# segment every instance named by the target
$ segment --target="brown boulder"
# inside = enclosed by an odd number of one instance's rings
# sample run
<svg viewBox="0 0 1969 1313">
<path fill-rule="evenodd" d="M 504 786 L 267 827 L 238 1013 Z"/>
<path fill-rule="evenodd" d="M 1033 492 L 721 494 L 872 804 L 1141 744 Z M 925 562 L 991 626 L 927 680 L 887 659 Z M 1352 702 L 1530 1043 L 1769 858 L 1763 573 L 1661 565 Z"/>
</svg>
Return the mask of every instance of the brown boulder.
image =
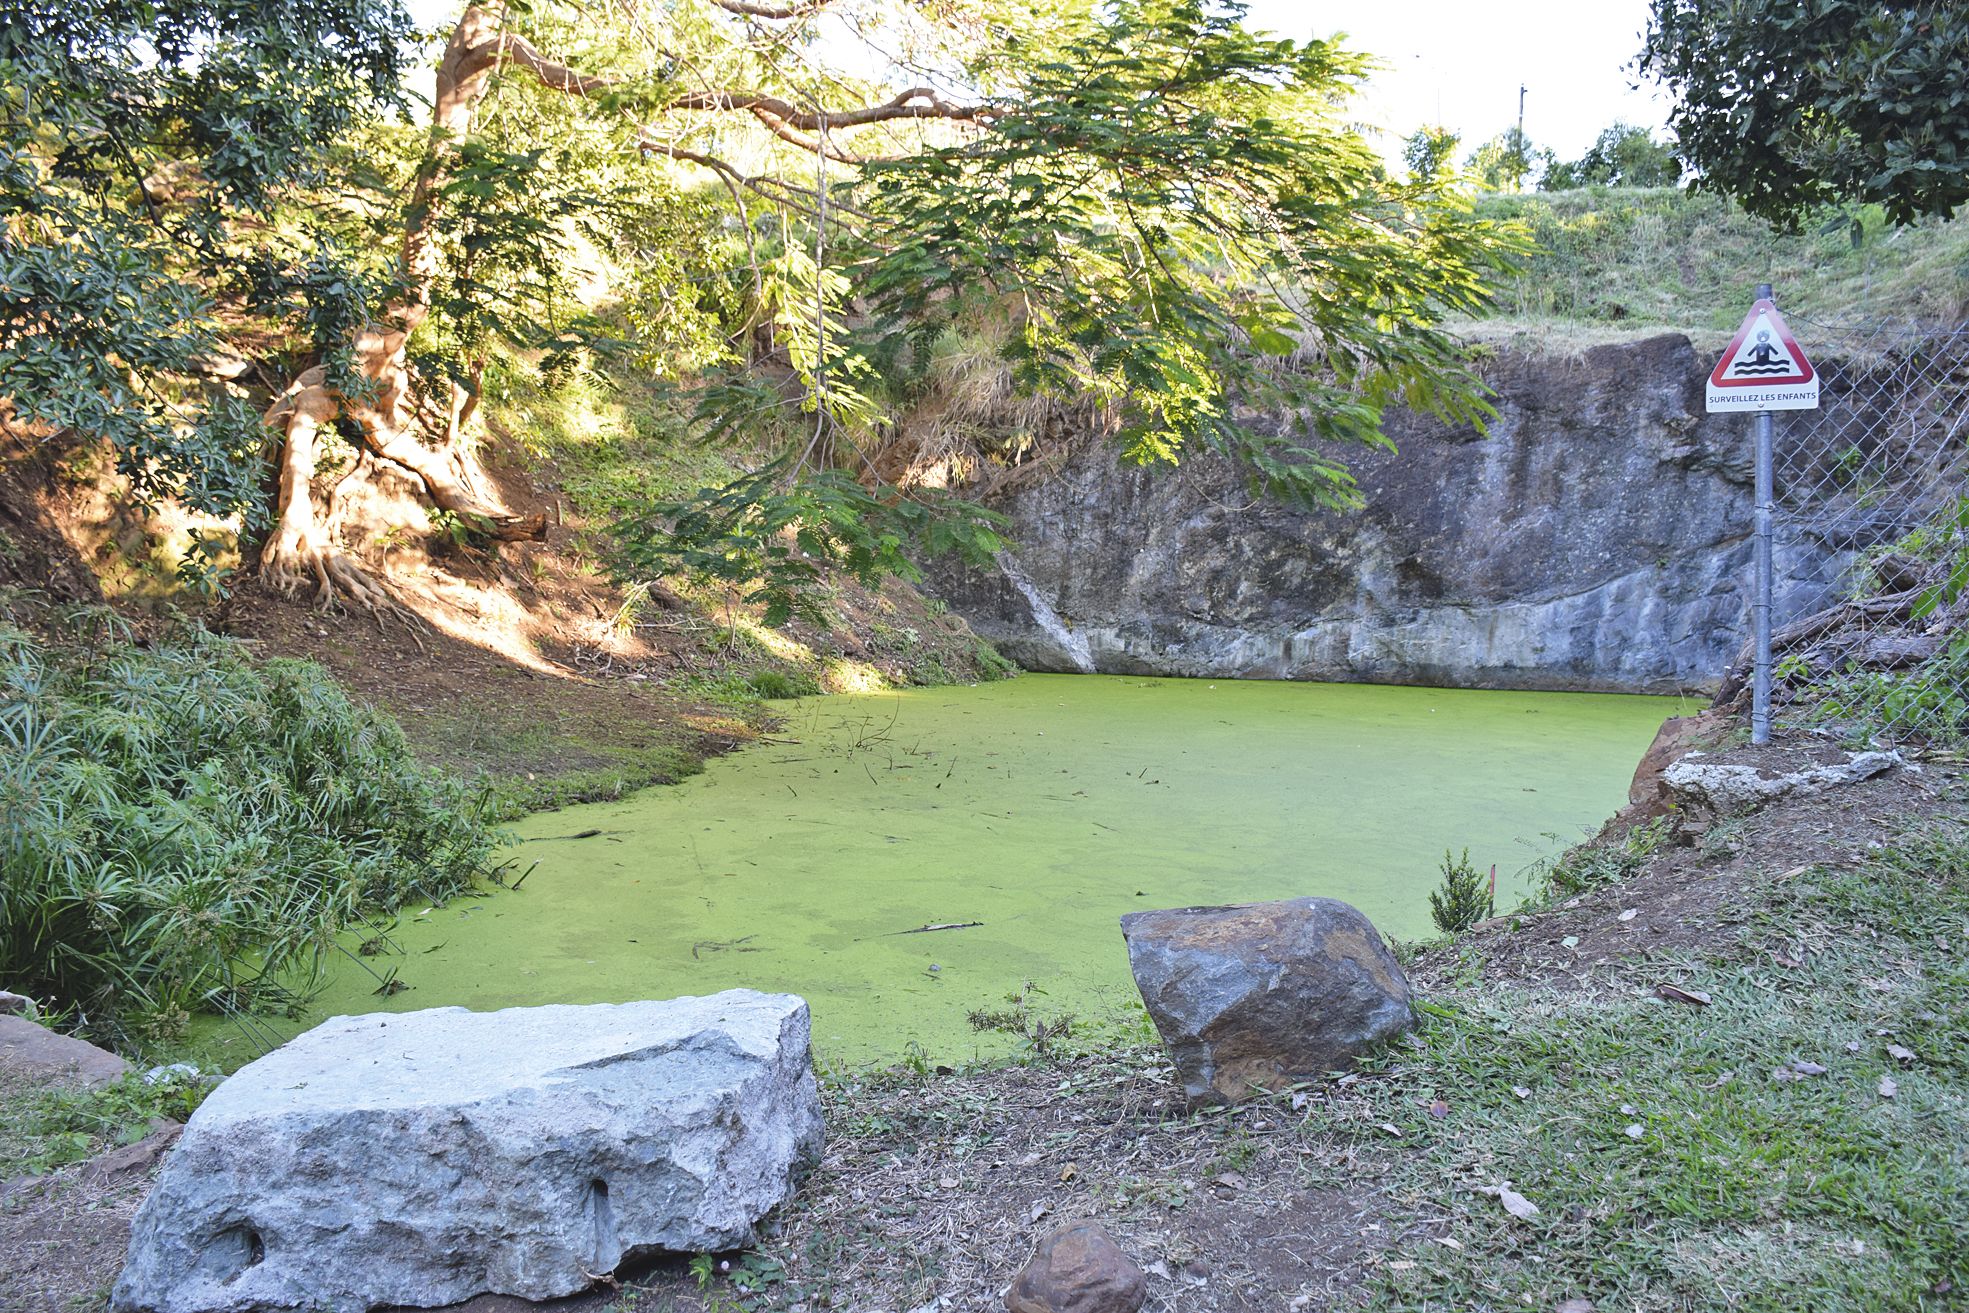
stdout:
<svg viewBox="0 0 1969 1313">
<path fill-rule="evenodd" d="M 1706 711 L 1695 716 L 1670 718 L 1665 721 L 1637 767 L 1629 787 L 1629 803 L 1617 819 L 1617 824 L 1628 825 L 1643 823 L 1668 814 L 1675 808 L 1678 799 L 1662 778 L 1665 772 L 1685 755 L 1711 739 L 1718 737 L 1728 728 L 1728 718 Z"/>
<path fill-rule="evenodd" d="M 72 1082 L 90 1086 L 107 1084 L 127 1074 L 130 1065 L 121 1058 L 84 1041 L 60 1034 L 19 1016 L 0 1014 L 0 1069 L 36 1082 L 63 1083 Z"/>
<path fill-rule="evenodd" d="M 1059 1228 L 1044 1237 L 1005 1295 L 1008 1313 L 1136 1313 L 1146 1301 L 1147 1279 L 1143 1270 L 1120 1248 L 1098 1222 L 1084 1221 Z"/>
<path fill-rule="evenodd" d="M 183 1130 L 182 1124 L 167 1118 L 153 1119 L 149 1135 L 137 1142 L 109 1150 L 90 1160 L 83 1168 L 83 1178 L 98 1184 L 118 1184 L 147 1175 L 163 1156 L 176 1142 Z"/>
<path fill-rule="evenodd" d="M 1349 904 L 1329 898 L 1301 898 L 1274 902 L 1150 911 L 1121 918 L 1134 979 L 1191 1099 L 1237 1100 L 1343 1069 L 1359 1054 L 1400 1034 L 1414 1023 L 1411 992 L 1401 967 L 1368 919 Z"/>
</svg>

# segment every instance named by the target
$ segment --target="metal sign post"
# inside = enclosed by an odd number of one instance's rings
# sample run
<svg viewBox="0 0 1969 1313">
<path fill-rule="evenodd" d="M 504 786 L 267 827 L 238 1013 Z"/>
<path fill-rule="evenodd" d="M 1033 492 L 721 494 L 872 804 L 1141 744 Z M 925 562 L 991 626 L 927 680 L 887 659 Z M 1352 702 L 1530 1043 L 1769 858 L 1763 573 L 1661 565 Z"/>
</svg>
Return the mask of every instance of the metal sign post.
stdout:
<svg viewBox="0 0 1969 1313">
<path fill-rule="evenodd" d="M 1769 742 L 1770 728 L 1772 644 L 1771 609 L 1774 587 L 1772 537 L 1772 519 L 1774 510 L 1773 467 L 1774 413 L 1762 409 L 1755 416 L 1755 495 L 1754 521 L 1755 594 L 1752 606 L 1754 657 L 1752 743 L 1760 745 Z M 1768 299 L 1772 290 L 1769 285 L 1759 285 L 1759 297 Z"/>
<path fill-rule="evenodd" d="M 1708 379 L 1705 410 L 1712 413 L 1754 412 L 1755 461 L 1754 510 L 1754 590 L 1751 607 L 1754 649 L 1752 743 L 1768 743 L 1771 727 L 1771 614 L 1774 585 L 1772 524 L 1775 507 L 1773 469 L 1774 411 L 1819 408 L 1819 378 L 1775 306 L 1771 284 L 1758 286 L 1755 303 Z"/>
</svg>

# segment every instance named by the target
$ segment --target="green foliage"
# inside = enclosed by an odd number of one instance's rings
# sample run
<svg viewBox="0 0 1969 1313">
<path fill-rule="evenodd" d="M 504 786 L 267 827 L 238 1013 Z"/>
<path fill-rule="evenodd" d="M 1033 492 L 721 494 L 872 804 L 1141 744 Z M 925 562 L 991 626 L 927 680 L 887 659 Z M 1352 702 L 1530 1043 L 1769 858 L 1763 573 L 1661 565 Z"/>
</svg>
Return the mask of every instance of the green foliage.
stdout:
<svg viewBox="0 0 1969 1313">
<path fill-rule="evenodd" d="M 1460 143 L 1460 136 L 1443 125 L 1425 125 L 1405 139 L 1403 146 L 1403 160 L 1411 181 L 1421 184 L 1443 181 L 1453 164 L 1455 151 Z"/>
<path fill-rule="evenodd" d="M 999 547 L 1000 516 L 954 498 L 935 504 L 872 492 L 842 471 L 822 470 L 788 481 L 791 458 L 785 458 L 758 472 L 701 492 L 689 501 L 666 503 L 615 527 L 626 569 L 647 578 L 681 570 L 696 578 L 753 586 L 745 600 L 764 605 L 766 624 L 782 627 L 797 614 L 825 626 L 829 621 L 814 593 L 826 567 L 841 570 L 872 589 L 886 576 L 918 578 L 912 556 L 956 552 L 974 563 L 986 562 Z"/>
<path fill-rule="evenodd" d="M 1814 722 L 1843 728 L 1849 736 L 1861 739 L 1880 733 L 1947 747 L 1969 740 L 1969 632 L 1956 632 L 1939 652 L 1909 671 L 1886 671 L 1855 668 L 1822 674 L 1803 691 L 1810 702 L 1808 716 Z"/>
<path fill-rule="evenodd" d="M 1914 619 L 1925 619 L 1943 605 L 1956 602 L 1969 587 L 1969 496 L 1960 496 L 1952 507 L 1945 510 L 1896 544 L 1893 549 L 1921 561 L 1942 564 L 1947 567 L 1943 578 L 1924 592 L 1912 610 Z"/>
<path fill-rule="evenodd" d="M 285 191 L 321 177 L 326 143 L 340 140 L 375 108 L 397 104 L 409 21 L 397 0 L 77 0 L 0 0 L 0 254 L 0 390 L 24 420 L 109 440 L 137 498 L 147 504 L 174 497 L 196 512 L 257 520 L 262 508 L 262 433 L 257 406 L 201 382 L 224 343 L 215 296 L 247 312 L 283 303 L 302 285 L 322 290 L 349 282 L 327 272 L 334 246 L 264 223 Z M 242 217 L 256 218 L 253 241 L 242 243 Z"/>
<path fill-rule="evenodd" d="M 1466 848 L 1459 860 L 1446 849 L 1441 866 L 1443 877 L 1441 885 L 1429 895 L 1432 921 L 1443 934 L 1455 934 L 1467 930 L 1494 913 L 1494 871 L 1488 876 L 1470 864 Z"/>
<path fill-rule="evenodd" d="M 0 1120 L 0 1159 L 20 1166 L 32 1175 L 69 1163 L 83 1161 L 111 1148 L 132 1144 L 150 1134 L 155 1119 L 186 1122 L 216 1082 L 194 1070 L 172 1065 L 150 1075 L 133 1073 L 105 1086 L 89 1089 L 49 1089 L 22 1093 L 9 1100 Z"/>
<path fill-rule="evenodd" d="M 1883 735 L 1950 747 L 1969 740 L 1969 631 L 1951 631 L 1941 649 L 1911 669 L 1879 670 L 1857 665 L 1819 669 L 1780 662 L 1778 676 L 1796 681 L 1791 695 L 1803 704 L 1807 720 L 1838 729 L 1857 742 Z M 1901 538 L 1874 550 L 1870 558 L 1893 557 L 1927 567 L 1934 582 L 1924 589 L 1909 610 L 1913 621 L 1928 621 L 1939 608 L 1957 602 L 1969 584 L 1969 497 L 1958 497 Z M 1861 601 L 1882 591 L 1880 581 L 1871 567 L 1858 571 L 1854 590 Z"/>
<path fill-rule="evenodd" d="M 1613 186 L 1643 188 L 1669 187 L 1678 184 L 1682 171 L 1670 145 L 1656 142 L 1649 129 L 1618 122 L 1603 131 L 1578 161 L 1557 161 L 1549 150 L 1543 152 L 1545 167 L 1539 182 L 1540 191 L 1565 190 L 1586 186 Z"/>
<path fill-rule="evenodd" d="M 872 216 L 858 247 L 867 260 L 858 287 L 873 311 L 863 348 L 873 359 L 905 368 L 970 309 L 987 304 L 1014 324 L 1005 353 L 1020 391 L 1112 407 L 1124 456 L 1141 464 L 1171 463 L 1210 449 L 1240 461 L 1258 489 L 1302 502 L 1338 504 L 1354 496 L 1340 457 L 1319 444 L 1380 444 L 1381 408 L 1393 400 L 1473 423 L 1489 413 L 1455 343 L 1434 326 L 1441 314 L 1477 304 L 1483 281 L 1510 248 L 1502 232 L 1474 218 L 1455 194 L 1387 181 L 1379 159 L 1337 110 L 1365 72 L 1364 59 L 1330 42 L 1293 43 L 1246 30 L 1235 8 L 1193 0 L 1130 0 L 1097 10 L 1088 28 L 1050 51 L 1032 50 L 990 107 L 990 128 L 972 139 L 870 164 L 853 200 Z M 1277 433 L 1237 420 L 1239 404 L 1286 417 Z"/>
<path fill-rule="evenodd" d="M 1533 152 L 1529 137 L 1518 127 L 1514 125 L 1478 147 L 1466 160 L 1466 165 L 1485 188 L 1495 191 L 1520 189 L 1531 169 Z"/>
<path fill-rule="evenodd" d="M 1533 249 L 1517 274 L 1497 280 L 1485 314 L 1519 321 L 1551 319 L 1632 327 L 1653 325 L 1699 333 L 1734 330 L 1756 283 L 1771 280 L 1792 320 L 1850 322 L 1857 314 L 1954 321 L 1969 292 L 1969 224 L 1931 220 L 1894 231 L 1879 207 L 1864 207 L 1849 216 L 1862 224 L 1867 240 L 1855 247 L 1846 229 L 1783 234 L 1721 196 L 1672 189 L 1592 188 L 1575 191 L 1483 196 L 1477 203 L 1481 216 L 1519 226 Z M 1813 342 L 1829 349 L 1822 326 L 1813 329 Z"/>
<path fill-rule="evenodd" d="M 1969 198 L 1969 100 L 1961 91 L 1969 62 L 1969 13 L 1961 5 L 1929 0 L 1885 4 L 1865 0 L 1655 0 L 1639 68 L 1665 82 L 1678 97 L 1671 119 L 1683 158 L 1698 172 L 1698 185 L 1735 197 L 1750 212 L 1792 228 L 1814 208 L 1837 201 L 1879 203 L 1896 225 L 1952 213 Z"/>
<path fill-rule="evenodd" d="M 1580 845 L 1535 869 L 1535 883 L 1547 897 L 1568 897 L 1617 884 L 1636 876 L 1668 837 L 1668 820 L 1664 817 L 1629 829 L 1624 835 L 1610 842 Z"/>
<path fill-rule="evenodd" d="M 496 838 L 465 789 L 417 766 L 394 723 L 353 703 L 317 666 L 285 659 L 254 663 L 235 644 L 189 627 L 139 647 L 105 615 L 86 612 L 55 645 L 11 625 L 0 628 L 0 972 L 17 988 L 78 1012 L 91 1029 L 167 1033 L 192 1010 L 245 1008 L 289 1002 L 341 929 L 412 899 L 435 902 L 461 891 L 486 864 Z"/>
</svg>

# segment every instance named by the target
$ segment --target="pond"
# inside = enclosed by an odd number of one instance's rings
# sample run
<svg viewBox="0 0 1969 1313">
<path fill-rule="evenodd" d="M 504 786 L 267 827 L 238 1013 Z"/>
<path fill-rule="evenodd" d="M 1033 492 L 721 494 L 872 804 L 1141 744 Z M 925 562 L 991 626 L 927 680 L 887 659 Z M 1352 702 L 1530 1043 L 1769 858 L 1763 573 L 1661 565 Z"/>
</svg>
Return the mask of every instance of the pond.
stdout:
<svg viewBox="0 0 1969 1313">
<path fill-rule="evenodd" d="M 1499 871 L 1499 907 L 1516 904 L 1532 860 L 1576 840 L 1621 805 L 1634 765 L 1676 700 L 1618 695 L 1495 692 L 1356 685 L 1029 675 L 1008 682 L 783 703 L 783 728 L 679 785 L 529 818 L 516 827 L 518 890 L 407 911 L 389 937 L 401 953 L 343 960 L 310 1016 L 459 1004 L 474 1009 L 703 994 L 738 985 L 797 992 L 812 1003 L 818 1056 L 844 1067 L 907 1057 L 950 1063 L 1012 1051 L 1068 1013 L 1079 1036 L 1115 1029 L 1147 1035 L 1115 919 L 1131 910 L 1318 894 L 1347 899 L 1398 939 L 1433 934 L 1426 900 L 1446 848 Z M 389 973 L 407 989 L 375 993 Z"/>
</svg>

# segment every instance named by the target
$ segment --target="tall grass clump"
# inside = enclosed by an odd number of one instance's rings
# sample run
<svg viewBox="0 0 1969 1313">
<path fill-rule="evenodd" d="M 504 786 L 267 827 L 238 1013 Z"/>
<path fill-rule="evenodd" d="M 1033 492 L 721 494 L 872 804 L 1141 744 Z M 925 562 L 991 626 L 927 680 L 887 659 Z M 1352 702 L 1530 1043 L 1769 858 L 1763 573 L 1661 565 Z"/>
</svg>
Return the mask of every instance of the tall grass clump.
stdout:
<svg viewBox="0 0 1969 1313">
<path fill-rule="evenodd" d="M 93 1033 L 144 1038 L 170 1035 L 194 1012 L 291 1005 L 305 994 L 338 930 L 413 900 L 438 901 L 460 891 L 485 867 L 496 840 L 480 795 L 417 764 L 394 721 L 354 704 L 319 666 L 292 660 L 253 661 L 237 643 L 189 626 L 140 646 L 112 615 L 96 609 L 53 622 L 49 639 L 0 616 L 0 982 L 53 1003 Z"/>
</svg>

